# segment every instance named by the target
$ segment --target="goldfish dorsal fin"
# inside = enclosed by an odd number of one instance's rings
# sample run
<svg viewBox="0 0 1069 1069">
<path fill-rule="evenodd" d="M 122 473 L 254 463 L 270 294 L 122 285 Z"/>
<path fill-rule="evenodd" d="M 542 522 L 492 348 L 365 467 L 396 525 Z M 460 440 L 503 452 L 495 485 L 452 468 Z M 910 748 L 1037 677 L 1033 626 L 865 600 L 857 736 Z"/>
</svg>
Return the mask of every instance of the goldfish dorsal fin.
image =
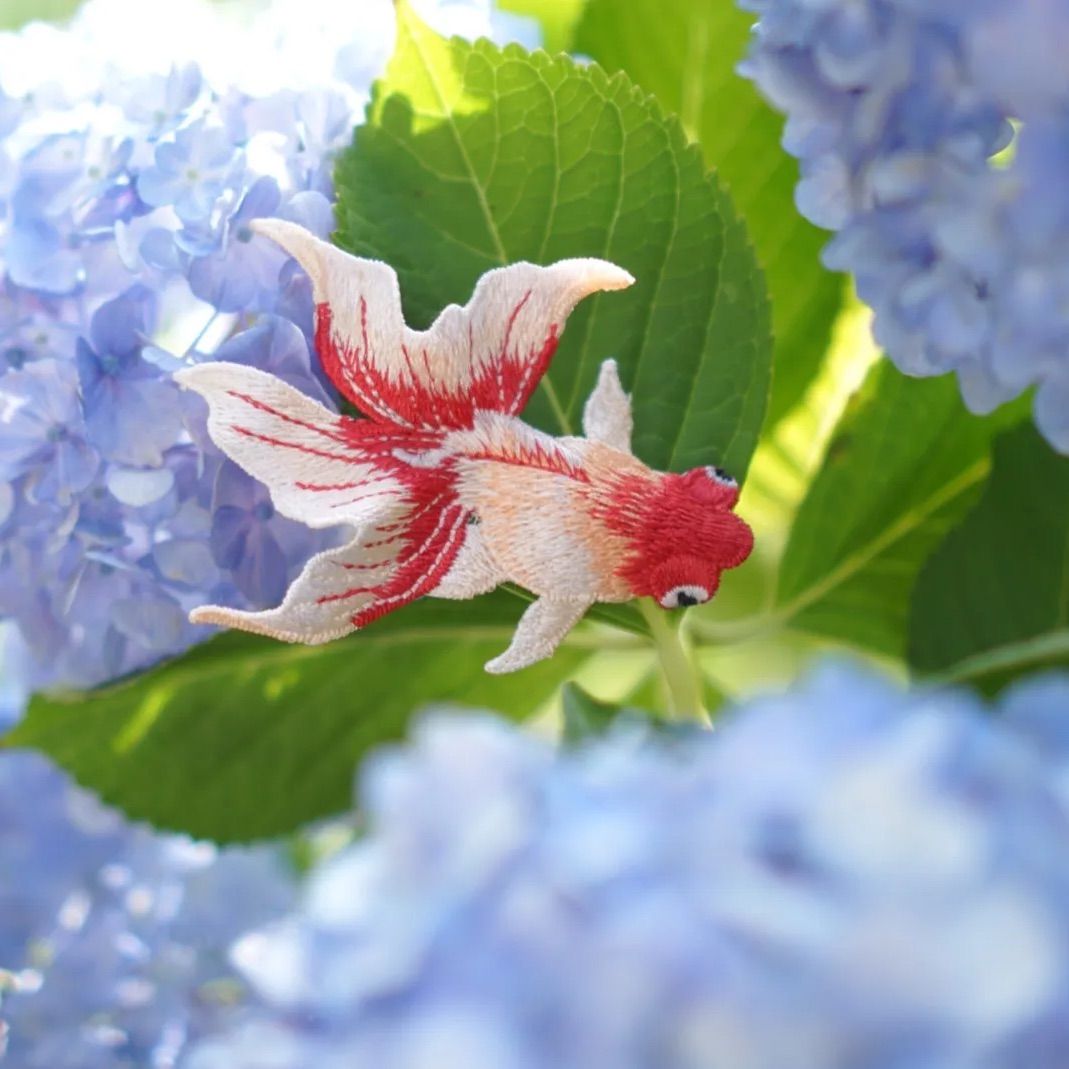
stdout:
<svg viewBox="0 0 1069 1069">
<path fill-rule="evenodd" d="M 583 415 L 583 428 L 585 436 L 590 440 L 601 442 L 617 450 L 630 454 L 633 420 L 630 398 L 625 392 L 620 381 L 615 360 L 607 359 L 602 363 L 597 384 L 586 402 Z"/>
</svg>

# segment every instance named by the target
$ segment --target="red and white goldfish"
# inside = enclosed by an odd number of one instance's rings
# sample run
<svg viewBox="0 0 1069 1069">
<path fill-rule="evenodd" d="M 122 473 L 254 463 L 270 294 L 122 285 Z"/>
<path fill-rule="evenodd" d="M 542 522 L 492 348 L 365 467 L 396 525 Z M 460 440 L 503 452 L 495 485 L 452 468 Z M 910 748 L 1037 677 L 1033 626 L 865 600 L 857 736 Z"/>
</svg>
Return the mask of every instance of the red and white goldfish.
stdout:
<svg viewBox="0 0 1069 1069">
<path fill-rule="evenodd" d="M 594 292 L 625 288 L 634 281 L 626 271 L 601 259 L 569 259 L 544 268 L 521 262 L 485 273 L 466 307 L 448 306 L 425 333 L 405 326 L 396 274 L 384 263 L 356 258 L 289 222 L 263 218 L 252 225 L 295 257 L 312 279 L 316 308 L 316 346 L 329 378 L 367 418 L 337 415 L 270 374 L 222 361 L 184 369 L 175 379 L 207 398 L 210 436 L 234 461 L 269 487 L 277 511 L 311 527 L 353 526 L 353 540 L 311 559 L 277 608 L 256 613 L 212 606 L 196 609 L 190 618 L 311 645 L 339 637 L 423 596 L 468 599 L 511 581 L 535 594 L 507 650 L 486 665 L 489 672 L 510 672 L 549 656 L 591 604 L 651 596 L 667 609 L 705 602 L 716 592 L 722 571 L 743 563 L 753 547 L 752 530 L 732 512 L 739 494 L 734 480 L 713 466 L 673 475 L 653 471 L 631 453 L 632 412 L 612 359 L 604 362 L 583 414 L 584 437 L 554 437 L 532 428 L 517 418 L 548 367 L 567 317 L 581 299 Z"/>
</svg>

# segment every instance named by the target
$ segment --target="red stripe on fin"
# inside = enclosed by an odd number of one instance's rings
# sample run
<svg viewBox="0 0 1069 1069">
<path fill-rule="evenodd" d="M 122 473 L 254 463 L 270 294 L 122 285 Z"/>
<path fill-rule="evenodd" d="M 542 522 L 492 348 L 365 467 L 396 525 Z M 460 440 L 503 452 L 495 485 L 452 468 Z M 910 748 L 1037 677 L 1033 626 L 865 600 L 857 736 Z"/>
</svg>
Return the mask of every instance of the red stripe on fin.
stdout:
<svg viewBox="0 0 1069 1069">
<path fill-rule="evenodd" d="M 475 415 L 473 429 L 451 433 L 446 440 L 445 449 L 456 456 L 459 462 L 488 462 L 535 469 L 561 475 L 577 481 L 590 482 L 584 466 L 581 452 L 566 440 L 557 439 L 533 428 L 515 418 L 491 412 L 480 412 Z"/>
<path fill-rule="evenodd" d="M 432 591 L 449 571 L 463 545 L 468 526 L 466 513 L 459 505 L 451 504 L 435 513 L 434 526 L 425 532 L 419 522 L 403 538 L 383 540 L 376 537 L 379 528 L 367 527 L 348 545 L 316 555 L 292 584 L 279 608 L 258 612 L 245 612 L 212 605 L 191 613 L 192 621 L 241 629 L 285 641 L 318 645 L 357 630 L 386 614 Z"/>
</svg>

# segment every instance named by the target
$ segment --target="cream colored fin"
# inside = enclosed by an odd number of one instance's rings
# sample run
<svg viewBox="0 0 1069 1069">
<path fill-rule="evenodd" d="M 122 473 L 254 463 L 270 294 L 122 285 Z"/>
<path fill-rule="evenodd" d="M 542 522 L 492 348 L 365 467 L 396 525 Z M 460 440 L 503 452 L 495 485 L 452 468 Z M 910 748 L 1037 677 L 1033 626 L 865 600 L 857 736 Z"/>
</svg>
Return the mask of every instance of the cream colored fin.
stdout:
<svg viewBox="0 0 1069 1069">
<path fill-rule="evenodd" d="M 494 674 L 503 674 L 521 669 L 551 656 L 565 636 L 582 617 L 592 603 L 588 600 L 568 599 L 554 599 L 542 597 L 531 604 L 521 617 L 511 643 L 506 651 L 485 664 L 486 672 Z"/>
<path fill-rule="evenodd" d="M 631 453 L 631 442 L 633 427 L 633 418 L 630 398 L 625 392 L 620 381 L 615 360 L 607 359 L 602 363 L 597 384 L 589 396 L 583 412 L 583 430 L 587 439 L 603 443 L 622 452 Z"/>
</svg>

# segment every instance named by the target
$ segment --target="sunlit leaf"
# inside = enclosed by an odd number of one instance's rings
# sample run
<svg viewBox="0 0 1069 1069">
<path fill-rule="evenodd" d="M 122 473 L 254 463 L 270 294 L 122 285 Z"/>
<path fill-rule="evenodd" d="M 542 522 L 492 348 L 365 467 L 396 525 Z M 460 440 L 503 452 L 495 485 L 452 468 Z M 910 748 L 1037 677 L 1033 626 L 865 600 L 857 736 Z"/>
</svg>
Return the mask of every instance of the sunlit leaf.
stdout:
<svg viewBox="0 0 1069 1069">
<path fill-rule="evenodd" d="M 582 13 L 585 0 L 498 0 L 498 7 L 504 11 L 534 18 L 539 22 L 542 30 L 544 47 L 550 52 L 566 51 L 570 47 L 574 34 L 574 28 Z"/>
</svg>

